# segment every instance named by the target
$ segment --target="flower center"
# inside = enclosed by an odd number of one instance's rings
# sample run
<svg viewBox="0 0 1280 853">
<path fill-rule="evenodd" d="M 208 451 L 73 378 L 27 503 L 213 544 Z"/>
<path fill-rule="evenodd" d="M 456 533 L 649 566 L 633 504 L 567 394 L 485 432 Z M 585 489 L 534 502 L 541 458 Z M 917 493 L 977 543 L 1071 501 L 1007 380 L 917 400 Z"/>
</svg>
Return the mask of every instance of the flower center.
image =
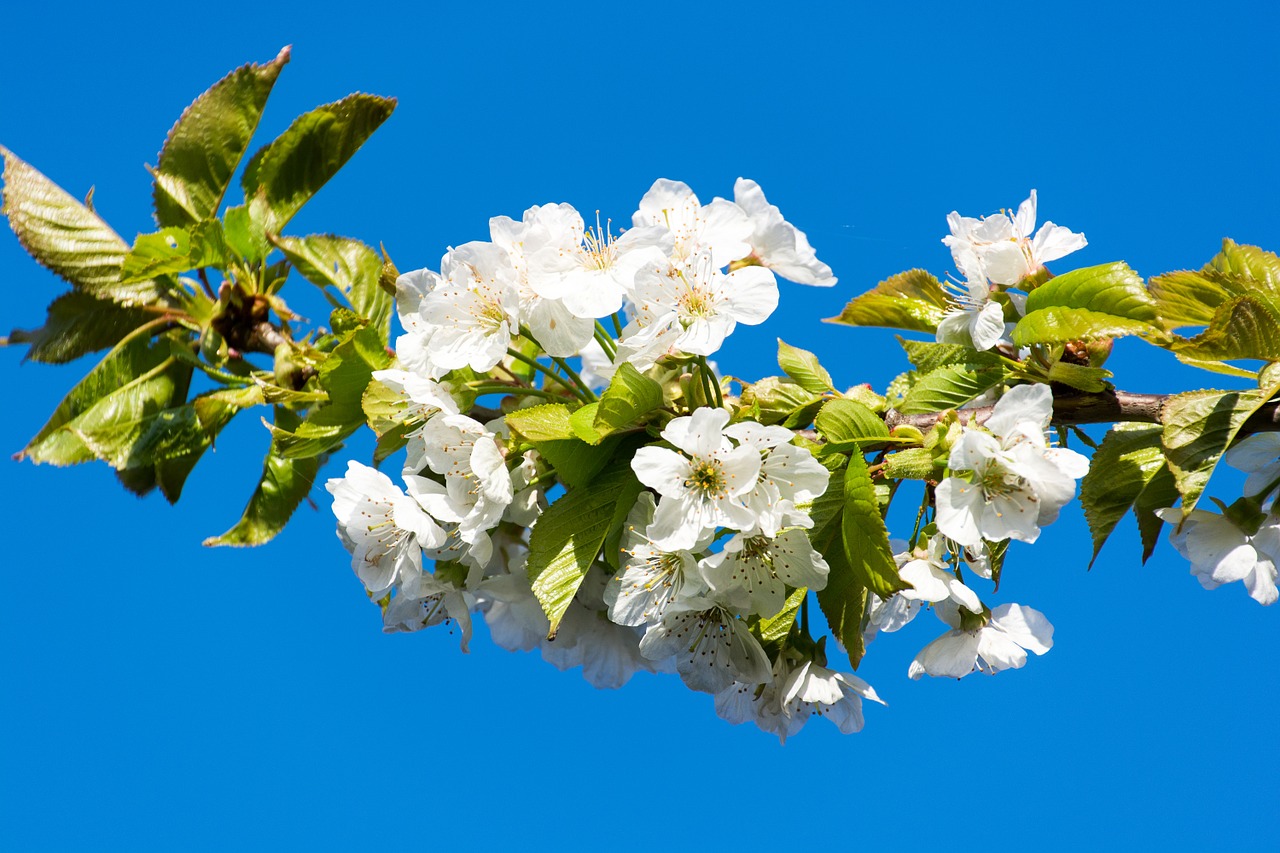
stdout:
<svg viewBox="0 0 1280 853">
<path fill-rule="evenodd" d="M 726 497 L 728 493 L 727 481 L 720 461 L 712 458 L 694 459 L 688 478 L 684 482 L 684 487 L 707 498 L 718 499 Z"/>
</svg>

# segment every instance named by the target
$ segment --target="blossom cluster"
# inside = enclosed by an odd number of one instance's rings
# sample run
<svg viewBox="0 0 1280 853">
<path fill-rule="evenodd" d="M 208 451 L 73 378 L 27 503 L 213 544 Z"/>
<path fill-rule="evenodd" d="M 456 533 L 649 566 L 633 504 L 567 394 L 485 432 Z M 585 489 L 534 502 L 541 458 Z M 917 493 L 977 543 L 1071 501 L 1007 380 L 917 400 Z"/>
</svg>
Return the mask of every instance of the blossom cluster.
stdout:
<svg viewBox="0 0 1280 853">
<path fill-rule="evenodd" d="M 370 598 L 382 607 L 385 631 L 413 631 L 442 622 L 457 626 L 465 650 L 478 613 L 499 647 L 534 651 L 561 670 L 577 666 L 595 687 L 620 688 L 637 672 L 675 672 L 689 689 L 712 694 L 718 715 L 735 724 L 749 721 L 785 740 L 814 716 L 826 716 L 846 733 L 863 727 L 862 700 L 883 701 L 865 680 L 828 667 L 824 641 L 808 636 L 808 599 L 827 587 L 832 568 L 813 540 L 815 508 L 843 457 L 816 457 L 813 442 L 775 420 L 763 423 L 737 402 L 709 360 L 738 325 L 764 323 L 779 302 L 776 276 L 823 287 L 836 281 L 806 240 L 750 180 L 738 179 L 734 197 L 703 204 L 686 184 L 660 179 L 642 198 L 627 231 L 587 226 L 573 206 L 553 203 L 490 221 L 490 240 L 452 247 L 438 269 L 405 273 L 396 282 L 396 306 L 403 332 L 396 342 L 397 364 L 372 375 L 391 397 L 406 450 L 401 482 L 353 461 L 345 477 L 329 480 L 340 537 Z M 1005 542 L 1032 542 L 1072 496 L 1088 460 L 1046 438 L 1053 400 L 1047 384 L 1005 390 L 985 423 L 955 420 L 939 429 L 935 451 L 947 473 L 925 490 L 929 520 L 894 554 L 899 592 L 869 596 L 859 630 L 865 640 L 900 629 L 927 605 L 948 627 L 910 663 L 909 676 L 957 677 L 1018 667 L 1051 647 L 1053 627 L 1039 611 L 1013 603 L 987 608 L 964 577 L 995 580 Z M 568 418 L 592 412 L 617 379 L 662 388 L 662 406 L 625 430 L 634 440 L 623 455 L 638 492 L 612 542 L 588 556 L 566 605 L 539 586 L 539 570 L 531 571 L 541 518 L 564 487 L 579 488 L 559 467 L 571 463 L 521 432 L 522 417 L 548 407 Z M 950 245 L 970 279 L 1014 285 L 1078 236 L 1049 223 L 1033 238 L 1034 196 L 1015 217 L 953 218 Z"/>
</svg>

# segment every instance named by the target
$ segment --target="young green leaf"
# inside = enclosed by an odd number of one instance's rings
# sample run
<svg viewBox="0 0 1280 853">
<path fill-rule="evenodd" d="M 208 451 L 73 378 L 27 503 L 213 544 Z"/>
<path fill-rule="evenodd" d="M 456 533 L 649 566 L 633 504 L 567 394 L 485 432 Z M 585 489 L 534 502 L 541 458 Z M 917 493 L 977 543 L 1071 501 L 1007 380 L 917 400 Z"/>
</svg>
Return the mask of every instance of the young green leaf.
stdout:
<svg viewBox="0 0 1280 853">
<path fill-rule="evenodd" d="M 305 279 L 322 288 L 332 286 L 346 297 L 355 313 L 381 330 L 384 338 L 389 336 L 389 324 L 394 300 L 378 285 L 383 265 L 381 259 L 373 248 L 358 240 L 332 235 L 311 235 L 303 238 L 276 237 L 272 241 Z"/>
<path fill-rule="evenodd" d="M 120 270 L 129 247 L 99 216 L 7 149 L 0 147 L 4 162 L 3 205 L 0 209 L 23 247 L 36 261 L 87 294 L 129 306 L 159 302 L 163 290 L 156 282 L 148 281 L 125 285 L 120 283 Z"/>
<path fill-rule="evenodd" d="M 1094 548 L 1090 566 L 1095 562 L 1104 544 L 1124 514 L 1132 508 L 1137 512 L 1137 503 L 1156 475 L 1166 469 L 1161 439 L 1162 426 L 1146 424 L 1118 424 L 1106 436 L 1092 457 L 1089 470 L 1081 482 L 1080 498 L 1092 537 Z"/>
<path fill-rule="evenodd" d="M 778 342 L 778 362 L 781 369 L 797 384 L 813 394 L 835 393 L 830 374 L 821 364 L 814 353 L 788 345 L 779 337 Z"/>
<path fill-rule="evenodd" d="M 769 425 L 780 423 L 790 428 L 806 425 L 812 421 L 823 401 L 822 397 L 793 382 L 776 377 L 768 377 L 755 383 L 744 385 L 740 399 L 740 415 L 757 421 L 762 424 Z"/>
<path fill-rule="evenodd" d="M 887 530 L 882 516 L 878 499 L 865 462 L 860 453 L 852 453 L 844 479 L 844 501 L 841 520 L 841 532 L 845 551 L 852 574 L 857 583 L 871 590 L 882 598 L 887 598 L 897 591 L 910 588 L 900 577 L 890 549 Z"/>
<path fill-rule="evenodd" d="M 916 378 L 897 409 L 904 414 L 930 413 L 958 408 L 984 392 L 1002 383 L 1006 377 L 1002 367 L 988 367 L 977 364 L 949 364 Z"/>
<path fill-rule="evenodd" d="M 115 345 L 131 332 L 156 317 L 136 308 L 125 307 L 110 301 L 99 299 L 83 291 L 71 290 L 56 299 L 48 306 L 45 325 L 35 330 L 13 330 L 8 339 L 9 344 L 24 343 L 30 345 L 23 359 L 56 364 L 69 362 L 86 354 Z"/>
<path fill-rule="evenodd" d="M 220 536 L 207 538 L 203 544 L 207 546 L 249 546 L 262 544 L 270 540 L 282 530 L 293 513 L 306 497 L 313 485 L 319 469 L 320 460 L 315 457 L 300 459 L 287 459 L 269 452 L 265 458 L 261 479 L 239 521 L 229 530 Z M 275 425 L 287 430 L 298 428 L 297 416 L 283 408 L 275 408 Z"/>
<path fill-rule="evenodd" d="M 1233 297 L 1219 305 L 1204 332 L 1190 339 L 1176 341 L 1171 347 L 1178 355 L 1197 361 L 1216 361 L 1238 359 L 1280 360 L 1280 305 L 1264 294 Z"/>
<path fill-rule="evenodd" d="M 825 588 L 817 592 L 818 603 L 833 634 L 845 648 L 853 668 L 857 669 L 865 650 L 862 625 L 869 601 L 868 590 L 860 581 L 851 564 L 839 539 L 824 555 L 829 567 L 827 584 Z"/>
<path fill-rule="evenodd" d="M 827 401 L 819 411 L 815 419 L 815 426 L 826 442 L 827 452 L 847 451 L 862 452 L 875 446 L 884 444 L 889 437 L 889 431 L 881 417 L 862 404 L 852 400 L 836 398 Z"/>
<path fill-rule="evenodd" d="M 155 215 L 160 227 L 185 227 L 216 216 L 227 187 L 258 125 L 263 109 L 281 69 L 289 61 L 290 49 L 286 46 L 274 60 L 264 65 L 250 64 L 233 71 L 196 99 L 184 112 L 170 131 L 153 170 Z"/>
<path fill-rule="evenodd" d="M 228 261 L 228 252 L 221 223 L 216 220 L 208 220 L 196 224 L 189 229 L 169 227 L 153 234 L 140 234 L 122 263 L 121 282 L 125 284 L 144 282 L 159 277 L 207 267 L 225 267 Z"/>
<path fill-rule="evenodd" d="M 297 212 L 355 153 L 378 127 L 389 117 L 395 106 L 396 100 L 356 93 L 336 102 L 319 107 L 299 117 L 275 140 L 255 154 L 246 168 L 242 180 L 245 196 L 268 233 L 277 233 Z"/>
<path fill-rule="evenodd" d="M 658 382 L 642 374 L 629 363 L 624 361 L 601 396 L 593 418 L 593 429 L 602 437 L 621 429 L 637 424 L 647 415 L 663 406 L 663 389 Z"/>
<path fill-rule="evenodd" d="M 878 326 L 933 333 L 950 305 L 946 292 L 936 278 L 925 270 L 913 269 L 898 274 L 880 283 L 873 289 L 851 301 L 837 317 L 827 318 L 824 322 L 858 326 Z"/>
<path fill-rule="evenodd" d="M 1182 509 L 1185 515 L 1193 509 L 1221 456 L 1234 440 L 1246 420 L 1280 390 L 1280 385 L 1271 374 L 1264 374 L 1262 387 L 1254 391 L 1226 391 L 1204 390 L 1186 392 L 1169 397 L 1164 406 L 1162 444 L 1179 493 L 1183 499 Z"/>
<path fill-rule="evenodd" d="M 629 459 L 618 459 L 592 483 L 570 491 L 555 501 L 539 518 L 530 538 L 527 569 L 532 588 L 551 624 L 550 638 L 554 636 L 583 579 L 599 553 L 619 507 L 629 510 L 641 488 L 630 467 Z"/>
<path fill-rule="evenodd" d="M 1141 278 L 1122 261 L 1072 271 L 1053 278 L 1030 293 L 1027 298 L 1024 316 L 1014 329 L 1011 338 L 1016 345 L 1023 346 L 1039 343 L 1063 343 L 1076 340 L 1087 341 L 1131 335 L 1149 335 L 1157 332 L 1158 317 L 1155 302 L 1144 286 Z"/>
<path fill-rule="evenodd" d="M 970 347 L 961 345 L 908 340 L 898 336 L 898 340 L 912 365 L 922 374 L 926 374 L 945 366 L 954 365 L 970 365 L 976 368 L 996 367 L 1002 365 L 1001 357 L 993 352 L 980 352 Z"/>
<path fill-rule="evenodd" d="M 560 440 L 576 440 L 577 437 L 570 423 L 571 413 L 566 405 L 560 404 L 546 404 L 516 410 L 507 414 L 505 419 L 508 426 L 512 431 L 531 443 L 537 443 Z"/>
</svg>

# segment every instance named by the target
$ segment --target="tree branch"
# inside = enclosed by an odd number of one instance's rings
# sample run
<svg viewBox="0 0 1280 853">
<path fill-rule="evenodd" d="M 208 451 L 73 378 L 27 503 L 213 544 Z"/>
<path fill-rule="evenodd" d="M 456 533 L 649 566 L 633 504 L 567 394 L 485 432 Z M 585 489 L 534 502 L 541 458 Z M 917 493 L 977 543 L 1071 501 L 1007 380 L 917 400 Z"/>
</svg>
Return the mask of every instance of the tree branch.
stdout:
<svg viewBox="0 0 1280 853">
<path fill-rule="evenodd" d="M 1134 393 L 1117 390 L 1091 394 L 1087 393 L 1054 398 L 1052 424 L 1059 426 L 1124 422 L 1163 424 L 1163 406 L 1172 395 Z M 1280 401 L 1273 401 L 1266 404 L 1245 422 L 1241 430 L 1242 434 L 1280 430 Z M 926 431 L 937 423 L 942 413 L 905 415 L 892 410 L 884 416 L 888 427 L 909 425 Z M 995 406 L 986 406 L 957 411 L 961 422 L 967 424 L 983 424 L 991 415 Z"/>
</svg>

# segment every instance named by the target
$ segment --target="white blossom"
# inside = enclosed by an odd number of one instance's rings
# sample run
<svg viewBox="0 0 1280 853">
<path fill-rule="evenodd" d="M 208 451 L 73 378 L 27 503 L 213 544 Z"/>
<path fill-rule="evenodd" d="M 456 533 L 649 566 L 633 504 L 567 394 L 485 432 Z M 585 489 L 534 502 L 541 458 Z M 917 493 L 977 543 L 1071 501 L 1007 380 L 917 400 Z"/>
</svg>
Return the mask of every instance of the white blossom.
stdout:
<svg viewBox="0 0 1280 853">
<path fill-rule="evenodd" d="M 393 418 L 396 422 L 410 425 L 423 423 L 436 414 L 459 414 L 457 405 L 447 390 L 441 385 L 414 372 L 397 369 L 373 371 L 372 377 L 401 397 L 404 409 Z"/>
<path fill-rule="evenodd" d="M 442 582 L 430 574 L 420 574 L 401 583 L 383 613 L 384 633 L 413 632 L 442 623 L 456 622 L 460 628 L 462 652 L 467 652 L 472 632 L 470 611 L 474 604 L 474 598 L 469 593 Z"/>
<path fill-rule="evenodd" d="M 597 567 L 588 572 L 561 621 L 554 639 L 545 639 L 542 643 L 542 657 L 560 670 L 582 665 L 584 678 L 593 686 L 602 689 L 616 689 L 626 684 L 637 671 L 658 671 L 661 663 L 651 660 L 640 652 L 640 636 L 635 628 L 619 625 L 609 619 L 605 612 L 603 598 L 605 578 Z"/>
<path fill-rule="evenodd" d="M 991 674 L 1006 669 L 1023 667 L 1026 661 L 1026 650 L 1041 656 L 1052 647 L 1053 627 L 1041 612 L 1015 603 L 1002 605 L 992 609 L 990 621 L 980 627 L 966 630 L 962 628 L 958 607 L 948 601 L 934 607 L 934 613 L 952 629 L 927 645 L 915 658 L 909 668 L 909 676 L 915 680 L 926 674 L 937 677 L 961 678 L 976 670 Z"/>
<path fill-rule="evenodd" d="M 734 186 L 735 201 L 749 217 L 752 229 L 749 240 L 752 260 L 793 282 L 824 287 L 834 286 L 837 281 L 828 265 L 819 261 L 805 234 L 784 219 L 778 207 L 768 203 L 760 187 L 755 181 L 739 177 Z"/>
<path fill-rule="evenodd" d="M 853 674 L 833 671 L 812 661 L 807 661 L 791 672 L 781 687 L 782 712 L 788 716 L 804 711 L 830 719 L 843 734 L 859 732 L 863 727 L 862 698 L 885 704 L 867 682 Z"/>
<path fill-rule="evenodd" d="M 808 536 L 803 530 L 793 528 L 784 531 L 772 539 L 738 533 L 725 542 L 722 550 L 708 556 L 699 564 L 705 581 L 717 598 L 746 613 L 772 616 L 782 609 L 786 596 L 786 587 L 820 590 L 826 587 L 829 565 L 812 546 Z"/>
<path fill-rule="evenodd" d="M 761 454 L 762 459 L 758 480 L 754 488 L 743 496 L 743 501 L 755 516 L 754 526 L 745 533 L 759 532 L 767 537 L 777 536 L 780 529 L 789 526 L 812 527 L 812 520 L 807 512 L 797 509 L 798 505 L 808 504 L 826 492 L 831 473 L 806 449 L 789 443 L 795 436 L 790 430 L 779 426 L 764 426 L 752 421 L 743 421 L 726 427 L 723 432 L 743 446 L 751 447 Z"/>
<path fill-rule="evenodd" d="M 564 203 L 530 207 L 519 223 L 506 216 L 490 218 L 490 229 L 493 242 L 506 251 L 514 270 L 520 307 L 519 314 L 534 338 L 547 354 L 556 357 L 567 357 L 575 354 L 593 338 L 594 323 L 575 314 L 563 299 L 536 286 L 536 265 L 533 261 L 540 253 L 562 251 L 574 241 L 574 222 L 580 234 L 581 218 L 573 207 Z"/>
<path fill-rule="evenodd" d="M 745 622 L 721 605 L 708 599 L 686 599 L 668 608 L 660 621 L 649 627 L 639 645 L 640 653 L 653 662 L 674 657 L 677 671 L 687 686 L 701 692 L 718 693 L 737 681 L 748 683 L 763 683 L 771 680 L 769 660 Z"/>
<path fill-rule="evenodd" d="M 656 509 L 652 494 L 644 491 L 630 512 L 625 524 L 621 547 L 625 557 L 619 570 L 607 583 L 603 596 L 611 620 L 621 625 L 639 626 L 653 623 L 661 619 L 668 606 L 678 598 L 700 595 L 707 589 L 698 570 L 697 560 L 691 551 L 686 549 L 664 550 L 655 546 L 648 534 Z M 708 536 L 692 546 L 692 550 L 698 550 L 710 541 Z"/>
<path fill-rule="evenodd" d="M 677 450 L 649 445 L 638 449 L 630 463 L 640 482 L 662 495 L 649 533 L 655 547 L 665 550 L 691 549 L 705 532 L 723 525 L 740 530 L 750 529 L 755 524 L 755 514 L 743 504 L 742 497 L 755 487 L 760 469 L 760 455 L 750 446 L 733 447 L 723 431 L 730 415 L 725 409 L 700 408 L 691 415 L 672 419 L 660 435 Z"/>
<path fill-rule="evenodd" d="M 398 582 L 421 573 L 422 549 L 438 547 L 444 543 L 447 534 L 425 511 L 416 496 L 424 481 L 411 475 L 407 480 L 415 496 L 407 495 L 382 472 L 354 461 L 349 461 L 346 477 L 329 479 L 325 487 L 333 496 L 333 511 L 339 522 L 339 536 L 352 554 L 352 568 L 371 594 L 379 597 Z"/>
<path fill-rule="evenodd" d="M 991 299 L 991 290 L 985 278 L 968 271 L 966 282 L 962 285 L 951 286 L 953 306 L 938 324 L 936 338 L 938 342 L 970 345 L 978 351 L 986 351 L 1000 343 L 1006 330 L 1003 305 Z M 968 266 L 981 268 L 976 262 Z"/>
<path fill-rule="evenodd" d="M 681 182 L 659 178 L 640 201 L 639 208 L 633 215 L 633 225 L 637 228 L 648 226 L 660 226 L 668 230 L 674 243 L 671 257 L 678 265 L 706 251 L 711 255 L 714 267 L 723 268 L 731 262 L 748 256 L 752 250 L 749 242 L 753 228 L 746 212 L 733 202 L 718 198 L 706 206 L 702 205 L 689 186 Z"/>
<path fill-rule="evenodd" d="M 992 282 L 1002 285 L 1016 285 L 1024 278 L 1040 270 L 1046 263 L 1063 257 L 1088 245 L 1085 236 L 1047 221 L 1032 238 L 1036 217 L 1037 195 L 1033 188 L 1028 199 L 1020 205 L 1016 214 L 1005 212 L 979 219 L 964 217 L 953 211 L 948 217 L 951 234 L 942 241 L 951 248 L 958 266 L 966 261 L 965 252 L 971 252 L 980 259 L 985 274 Z"/>
<path fill-rule="evenodd" d="M 442 261 L 442 275 L 446 282 L 422 297 L 418 312 L 429 366 L 428 376 L 435 379 L 454 369 L 469 366 L 476 371 L 485 372 L 497 365 L 506 354 L 519 325 L 519 299 L 516 272 L 506 251 L 494 243 L 470 242 L 451 250 Z"/>
<path fill-rule="evenodd" d="M 1034 543 L 1041 527 L 1055 520 L 1061 508 L 1075 495 L 1075 480 L 1087 473 L 1089 460 L 1072 450 L 1049 447 L 1044 434 L 1052 414 L 1052 395 L 1048 386 L 1039 384 L 1014 387 L 997 403 L 983 430 L 967 426 L 953 448 L 948 463 L 953 472 L 971 472 L 967 478 L 953 476 L 945 478 L 936 488 L 937 530 L 962 546 L 977 546 L 985 539 L 993 542 L 1011 538 Z"/>
<path fill-rule="evenodd" d="M 933 603 L 950 600 L 974 613 L 982 612 L 982 604 L 977 595 L 962 582 L 951 570 L 947 558 L 947 539 L 939 533 L 930 539 L 927 554 L 907 560 L 899 570 L 900 577 L 912 585 L 911 589 L 902 590 L 897 594 L 905 599 Z"/>
<path fill-rule="evenodd" d="M 1262 493 L 1280 479 L 1280 433 L 1266 432 L 1249 436 L 1224 453 L 1223 459 L 1226 463 L 1249 474 L 1244 483 L 1244 492 L 1246 496 L 1264 499 L 1272 496 L 1274 490 Z"/>
<path fill-rule="evenodd" d="M 1277 564 L 1280 560 L 1280 518 L 1271 513 L 1255 533 L 1247 533 L 1228 517 L 1203 510 L 1193 510 L 1184 518 L 1180 509 L 1166 508 L 1155 511 L 1160 518 L 1174 525 L 1169 538 L 1178 553 L 1191 562 L 1191 572 L 1206 589 L 1214 589 L 1224 584 L 1242 581 L 1252 599 L 1264 605 L 1274 604 L 1280 594 L 1277 589 Z"/>
<path fill-rule="evenodd" d="M 714 267 L 711 254 L 705 251 L 691 259 L 688 266 L 657 269 L 646 267 L 637 272 L 634 297 L 635 316 L 624 331 L 619 344 L 626 347 L 629 359 L 638 369 L 645 370 L 666 352 L 673 351 L 705 356 L 715 354 L 738 323 L 757 325 L 767 319 L 778 305 L 778 290 L 774 274 L 763 267 L 750 266 L 725 274 Z"/>
</svg>

